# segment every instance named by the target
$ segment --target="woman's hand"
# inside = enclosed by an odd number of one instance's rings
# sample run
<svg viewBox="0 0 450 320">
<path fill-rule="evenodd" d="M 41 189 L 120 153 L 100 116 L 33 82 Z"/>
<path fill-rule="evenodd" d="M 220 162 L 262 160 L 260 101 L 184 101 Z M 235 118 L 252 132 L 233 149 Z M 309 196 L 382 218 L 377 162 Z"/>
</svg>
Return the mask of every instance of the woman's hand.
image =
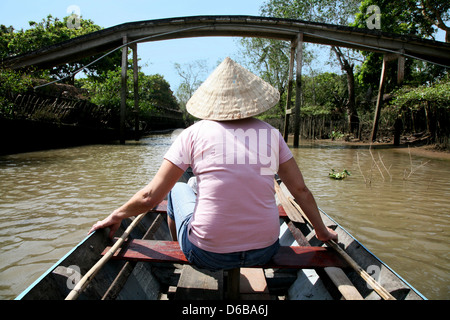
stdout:
<svg viewBox="0 0 450 320">
<path fill-rule="evenodd" d="M 327 227 L 326 228 L 326 229 L 321 232 L 317 230 L 316 231 L 316 236 L 320 241 L 325 242 L 330 241 L 328 240 L 333 240 L 336 242 L 338 242 L 338 234 L 333 230 Z"/>
<path fill-rule="evenodd" d="M 99 221 L 92 226 L 88 233 L 89 234 L 99 229 L 103 229 L 104 228 L 109 227 L 110 229 L 109 237 L 112 239 L 115 233 L 118 229 L 120 226 L 122 219 L 117 217 L 116 212 L 111 213 L 108 217 L 101 221 Z"/>
</svg>

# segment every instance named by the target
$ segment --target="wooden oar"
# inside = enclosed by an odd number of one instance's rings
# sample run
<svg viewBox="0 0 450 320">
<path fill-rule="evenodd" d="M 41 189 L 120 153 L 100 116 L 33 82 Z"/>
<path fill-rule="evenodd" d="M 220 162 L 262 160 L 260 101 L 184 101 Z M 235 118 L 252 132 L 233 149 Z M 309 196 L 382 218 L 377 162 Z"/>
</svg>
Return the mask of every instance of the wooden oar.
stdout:
<svg viewBox="0 0 450 320">
<path fill-rule="evenodd" d="M 343 297 L 347 300 L 364 300 L 359 292 L 351 282 L 346 275 L 342 269 L 333 267 L 324 268 L 325 273 L 327 274 L 336 286 Z M 297 222 L 305 223 L 302 216 L 311 224 L 307 217 L 301 209 L 300 207 L 295 207 L 286 196 L 278 184 L 276 180 L 274 180 L 275 186 L 275 191 L 277 195 L 278 199 L 283 207 L 292 223 L 291 215 L 297 219 L 296 223 Z M 310 246 L 309 245 L 305 238 L 306 243 L 302 242 L 301 246 L 302 245 Z M 300 245 L 299 238 L 294 235 L 294 237 Z"/>
<path fill-rule="evenodd" d="M 393 296 L 372 277 L 361 267 L 334 241 L 332 240 L 326 242 L 326 244 L 333 248 L 333 249 L 339 253 L 356 272 L 385 300 L 397 300 Z M 289 197 L 290 202 L 302 215 L 306 219 L 310 225 L 312 225 L 306 215 L 298 204 L 293 199 Z"/>
<path fill-rule="evenodd" d="M 290 220 L 294 222 L 304 223 L 305 222 L 302 217 L 296 209 L 289 205 L 289 201 L 275 179 L 274 180 L 274 186 L 277 196 L 285 211 Z"/>
<path fill-rule="evenodd" d="M 343 297 L 347 300 L 363 300 L 363 298 L 357 289 L 353 285 L 341 268 L 336 268 L 332 267 L 323 268 L 325 272 L 336 286 Z M 302 216 L 307 220 L 310 225 L 312 225 L 307 217 L 301 209 L 296 207 L 291 203 L 289 198 L 286 197 L 284 193 L 281 189 L 276 180 L 274 180 L 275 186 L 275 190 L 278 198 L 281 204 L 285 210 L 288 216 L 292 222 L 291 215 L 297 218 L 298 222 L 305 223 Z M 300 243 L 296 236 L 296 241 Z M 307 241 L 305 245 L 310 245 Z"/>
<path fill-rule="evenodd" d="M 385 300 L 396 300 L 392 295 L 373 278 L 363 269 L 334 241 L 332 240 L 326 242 L 329 246 L 336 250 L 363 279 Z"/>
<path fill-rule="evenodd" d="M 128 237 L 131 232 L 139 223 L 146 214 L 147 213 L 143 213 L 136 217 L 117 241 L 105 255 L 94 265 L 76 285 L 68 295 L 65 300 L 74 300 L 78 298 L 78 297 L 99 271 L 114 254 Z"/>
<path fill-rule="evenodd" d="M 127 261 L 109 287 L 104 295 L 103 294 L 102 300 L 114 300 L 117 296 L 131 274 L 137 263 L 137 261 Z M 149 228 L 142 238 L 144 240 L 154 240 L 154 234 L 160 226 L 164 219 L 163 220 L 162 214 L 158 214 Z"/>
</svg>

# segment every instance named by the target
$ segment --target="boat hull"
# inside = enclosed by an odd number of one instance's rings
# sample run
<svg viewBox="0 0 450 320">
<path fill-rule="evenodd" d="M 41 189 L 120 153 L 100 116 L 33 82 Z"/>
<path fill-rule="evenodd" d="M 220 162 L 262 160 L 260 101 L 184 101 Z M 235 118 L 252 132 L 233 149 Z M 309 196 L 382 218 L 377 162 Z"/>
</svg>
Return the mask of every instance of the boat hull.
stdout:
<svg viewBox="0 0 450 320">
<path fill-rule="evenodd" d="M 77 299 L 84 300 L 114 299 L 127 300 L 148 300 L 171 299 L 171 290 L 177 286 L 183 266 L 171 263 L 129 262 L 118 260 L 110 260 L 98 273 Z M 76 282 L 100 259 L 103 250 L 112 243 L 107 234 L 107 230 L 98 230 L 83 240 L 15 299 L 20 300 L 61 300 L 66 298 Z M 324 300 L 343 299 L 341 294 L 323 269 L 287 269 L 267 268 L 264 272 L 270 294 L 273 299 L 300 300 Z M 335 230 L 339 237 L 339 244 L 361 268 L 374 277 L 376 281 L 398 300 L 422 300 L 427 299 L 366 248 L 349 233 L 321 210 L 324 223 Z M 129 238 L 138 239 L 170 240 L 170 233 L 167 226 L 166 212 L 157 210 L 148 213 L 131 233 Z M 309 240 L 306 245 L 319 246 L 324 245 L 315 238 L 313 229 L 307 223 L 291 222 L 288 217 L 280 215 L 280 245 L 285 246 L 301 245 L 300 238 Z M 359 274 L 350 268 L 344 268 L 345 274 L 365 300 L 380 300 L 380 296 L 363 280 Z M 120 235 L 132 221 L 128 218 L 116 234 Z"/>
</svg>

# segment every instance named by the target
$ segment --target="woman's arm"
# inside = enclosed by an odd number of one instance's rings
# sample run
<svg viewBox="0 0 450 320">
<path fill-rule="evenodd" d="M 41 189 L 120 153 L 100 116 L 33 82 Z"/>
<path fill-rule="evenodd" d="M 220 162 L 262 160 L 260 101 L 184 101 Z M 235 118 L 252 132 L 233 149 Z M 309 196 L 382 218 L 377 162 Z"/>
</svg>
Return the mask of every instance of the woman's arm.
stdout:
<svg viewBox="0 0 450 320">
<path fill-rule="evenodd" d="M 147 212 L 152 209 L 162 201 L 182 175 L 184 171 L 175 165 L 168 161 L 164 160 L 156 175 L 149 184 L 139 191 L 129 200 L 123 205 L 112 212 L 109 216 L 93 225 L 89 232 L 90 233 L 98 229 L 109 227 L 111 228 L 110 235 L 111 238 L 120 226 L 121 221 L 125 218 L 138 215 L 142 213 Z"/>
<path fill-rule="evenodd" d="M 318 239 L 324 242 L 331 240 L 337 240 L 337 233 L 325 226 L 320 215 L 317 205 L 313 196 L 309 189 L 307 188 L 300 170 L 294 158 L 291 159 L 281 164 L 279 167 L 278 175 L 286 186 L 289 191 L 298 203 L 300 204 L 302 209 L 313 225 Z"/>
</svg>

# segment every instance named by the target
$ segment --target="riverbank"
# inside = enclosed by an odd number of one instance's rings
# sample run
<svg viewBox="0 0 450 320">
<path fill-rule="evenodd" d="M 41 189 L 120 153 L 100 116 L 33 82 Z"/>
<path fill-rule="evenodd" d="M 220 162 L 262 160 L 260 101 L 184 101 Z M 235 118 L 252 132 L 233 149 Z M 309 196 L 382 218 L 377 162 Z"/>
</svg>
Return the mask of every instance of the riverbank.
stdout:
<svg viewBox="0 0 450 320">
<path fill-rule="evenodd" d="M 391 142 L 377 142 L 371 143 L 354 139 L 347 141 L 344 139 L 321 139 L 315 141 L 327 143 L 350 148 L 373 149 L 390 149 L 398 152 L 409 153 L 412 155 L 436 159 L 446 160 L 450 161 L 450 150 L 441 148 L 438 144 L 428 144 L 426 139 L 411 139 L 407 142 L 402 143 L 398 146 L 396 146 Z M 289 145 L 292 146 L 293 136 L 289 136 Z"/>
<path fill-rule="evenodd" d="M 4 138 L 0 144 L 0 155 L 4 155 L 53 149 L 100 143 L 104 143 L 115 140 L 119 138 L 118 130 L 111 129 L 92 126 L 81 126 L 29 120 L 24 119 L 16 120 L 0 118 L 0 135 Z"/>
<path fill-rule="evenodd" d="M 408 149 L 407 147 L 400 148 L 396 148 L 398 151 L 403 152 L 411 152 L 411 154 L 418 156 L 426 157 L 435 159 L 439 159 L 446 160 L 450 161 L 450 151 L 446 150 L 441 150 L 435 145 L 427 145 L 423 146 L 413 146 Z"/>
<path fill-rule="evenodd" d="M 402 144 L 398 146 L 395 146 L 391 143 L 377 143 L 379 142 L 371 143 L 355 141 L 346 141 L 342 140 L 338 141 L 333 141 L 332 142 L 330 138 L 330 142 L 350 147 L 354 147 L 378 149 L 390 149 L 394 150 L 398 152 L 409 153 L 412 155 L 430 158 L 437 159 L 446 160 L 450 161 L 450 150 L 441 149 L 438 145 L 434 144 L 413 143 L 409 144 Z"/>
</svg>

